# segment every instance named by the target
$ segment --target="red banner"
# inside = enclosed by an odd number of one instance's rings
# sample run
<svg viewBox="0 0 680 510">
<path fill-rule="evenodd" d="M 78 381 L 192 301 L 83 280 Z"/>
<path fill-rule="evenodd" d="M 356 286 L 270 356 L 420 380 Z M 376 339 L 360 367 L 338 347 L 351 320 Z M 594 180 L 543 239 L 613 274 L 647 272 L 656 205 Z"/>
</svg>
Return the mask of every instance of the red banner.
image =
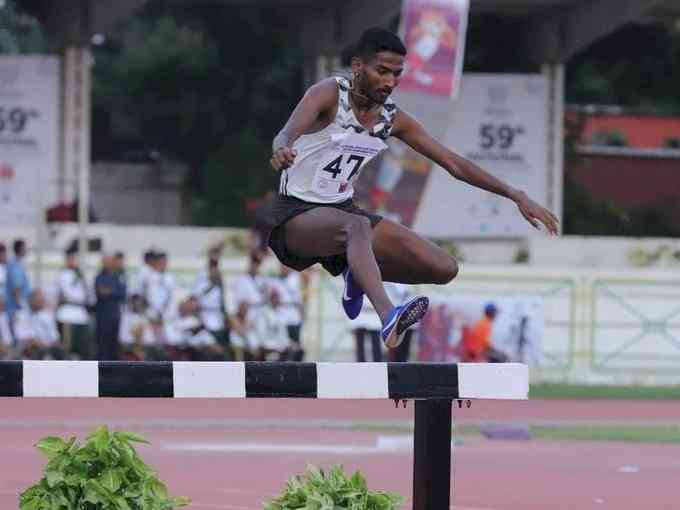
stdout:
<svg viewBox="0 0 680 510">
<path fill-rule="evenodd" d="M 401 35 L 408 49 L 406 71 L 400 85 L 400 90 L 415 91 L 434 95 L 455 97 L 458 92 L 463 63 L 466 27 L 469 8 L 469 0 L 403 0 L 401 21 Z"/>
</svg>

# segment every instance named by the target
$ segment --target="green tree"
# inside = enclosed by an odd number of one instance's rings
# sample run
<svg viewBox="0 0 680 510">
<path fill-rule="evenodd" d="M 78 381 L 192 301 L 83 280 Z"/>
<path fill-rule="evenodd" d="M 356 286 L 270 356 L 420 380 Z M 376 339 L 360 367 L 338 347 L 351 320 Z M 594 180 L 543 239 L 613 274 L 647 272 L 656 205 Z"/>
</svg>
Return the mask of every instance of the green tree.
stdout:
<svg viewBox="0 0 680 510">
<path fill-rule="evenodd" d="M 676 91 L 680 88 L 680 32 L 670 25 L 656 23 L 654 24 L 630 24 L 595 43 L 571 59 L 567 68 L 566 83 L 566 98 L 569 103 L 585 103 L 618 105 L 656 110 L 663 113 L 680 113 L 680 99 Z"/>
<path fill-rule="evenodd" d="M 22 11 L 14 0 L 0 0 L 0 54 L 16 54 L 45 53 L 48 49 L 48 44 L 43 30 L 39 22 L 33 17 Z"/>
<path fill-rule="evenodd" d="M 278 176 L 273 170 L 262 164 L 254 164 L 270 151 L 270 144 L 260 140 L 248 129 L 225 140 L 223 146 L 211 155 L 205 165 L 203 180 L 203 192 L 193 200 L 193 217 L 196 224 L 206 226 L 216 226 L 222 224 L 227 217 L 231 224 L 244 225 L 249 222 L 243 205 L 244 198 L 261 196 L 264 190 L 275 190 Z"/>
<path fill-rule="evenodd" d="M 295 41 L 276 18 L 276 10 L 211 3 L 182 4 L 153 1 L 137 16 L 124 23 L 105 45 L 95 51 L 94 94 L 95 153 L 110 154 L 120 145 L 144 145 L 159 151 L 164 156 L 179 159 L 189 165 L 190 171 L 187 188 L 195 200 L 196 222 L 220 225 L 244 225 L 245 216 L 236 213 L 247 199 L 273 188 L 272 173 L 268 167 L 271 139 L 281 126 L 300 93 L 300 58 Z M 229 205 L 209 203 L 224 197 L 215 191 L 215 185 L 228 187 Z M 225 176 L 217 179 L 218 167 Z"/>
</svg>

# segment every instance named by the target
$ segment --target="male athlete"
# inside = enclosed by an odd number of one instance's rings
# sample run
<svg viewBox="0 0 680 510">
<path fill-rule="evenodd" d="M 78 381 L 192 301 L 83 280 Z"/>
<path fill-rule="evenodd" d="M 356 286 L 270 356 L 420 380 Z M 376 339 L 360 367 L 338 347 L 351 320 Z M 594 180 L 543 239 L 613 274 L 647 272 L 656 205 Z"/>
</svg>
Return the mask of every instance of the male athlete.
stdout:
<svg viewBox="0 0 680 510">
<path fill-rule="evenodd" d="M 360 312 L 365 292 L 382 321 L 382 340 L 389 349 L 398 346 L 408 328 L 420 320 L 427 310 L 428 299 L 420 295 L 396 307 L 389 299 L 382 282 L 447 284 L 458 274 L 458 263 L 444 251 L 400 224 L 362 210 L 352 203 L 353 186 L 363 166 L 386 148 L 385 140 L 390 136 L 397 137 L 418 152 L 437 163 L 455 178 L 514 201 L 522 215 L 537 229 L 541 222 L 551 234 L 556 234 L 558 221 L 552 213 L 534 202 L 523 192 L 511 187 L 435 141 L 413 117 L 397 107 L 389 97 L 400 81 L 407 51 L 399 38 L 388 30 L 372 28 L 365 31 L 354 49 L 351 64 L 352 79 L 332 78 L 323 80 L 309 88 L 273 142 L 272 168 L 281 171 L 279 192 L 272 210 L 273 229 L 270 236 L 269 245 L 282 263 L 298 271 L 320 262 L 333 276 L 344 274 L 343 306 L 349 318 L 354 319 Z"/>
</svg>

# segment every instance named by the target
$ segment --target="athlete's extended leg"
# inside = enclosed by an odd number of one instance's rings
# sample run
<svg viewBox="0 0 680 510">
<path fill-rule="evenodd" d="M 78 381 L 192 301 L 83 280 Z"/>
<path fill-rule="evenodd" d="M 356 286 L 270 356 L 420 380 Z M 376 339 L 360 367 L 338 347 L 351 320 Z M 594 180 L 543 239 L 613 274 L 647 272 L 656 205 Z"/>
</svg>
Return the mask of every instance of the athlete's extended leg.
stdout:
<svg viewBox="0 0 680 510">
<path fill-rule="evenodd" d="M 346 252 L 349 266 L 354 278 L 364 291 L 374 306 L 383 323 L 387 321 L 389 315 L 394 307 L 385 291 L 380 271 L 373 252 L 372 243 L 373 232 L 368 218 L 329 207 L 317 207 L 293 218 L 285 224 L 286 247 L 292 254 L 302 257 L 324 257 Z"/>
<path fill-rule="evenodd" d="M 458 274 L 458 265 L 455 259 L 433 243 L 421 237 L 403 225 L 387 219 L 382 219 L 375 228 L 373 234 L 373 249 L 384 281 L 389 281 L 401 283 L 420 284 L 425 283 L 444 284 L 450 282 Z"/>
</svg>

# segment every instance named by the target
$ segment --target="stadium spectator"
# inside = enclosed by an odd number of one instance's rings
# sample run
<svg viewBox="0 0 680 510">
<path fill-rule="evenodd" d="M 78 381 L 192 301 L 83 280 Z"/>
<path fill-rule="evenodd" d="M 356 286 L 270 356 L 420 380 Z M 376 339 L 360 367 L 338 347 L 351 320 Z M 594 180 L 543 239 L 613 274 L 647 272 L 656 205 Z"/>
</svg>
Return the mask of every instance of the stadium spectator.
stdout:
<svg viewBox="0 0 680 510">
<path fill-rule="evenodd" d="M 0 294 L 0 360 L 7 359 L 11 356 L 13 344 L 13 338 L 9 326 L 9 320 L 5 308 L 5 299 L 4 294 Z"/>
<path fill-rule="evenodd" d="M 412 339 L 417 331 L 417 326 L 409 329 L 406 333 L 402 342 L 397 348 L 388 350 L 388 362 L 407 362 L 410 357 L 410 351 Z M 388 295 L 393 302 L 405 302 L 412 297 L 409 285 L 390 282 L 385 282 L 385 289 Z"/>
<path fill-rule="evenodd" d="M 119 336 L 122 308 L 125 301 L 126 287 L 123 279 L 117 268 L 116 258 L 105 254 L 102 258 L 102 267 L 95 280 L 95 287 L 96 303 L 95 307 L 97 354 L 98 360 L 117 360 L 119 356 Z"/>
<path fill-rule="evenodd" d="M 230 343 L 234 359 L 240 361 L 248 361 L 253 359 L 253 350 L 255 343 L 255 324 L 251 317 L 250 306 L 246 301 L 241 301 L 235 313 L 230 316 Z"/>
<path fill-rule="evenodd" d="M 145 298 L 148 304 L 148 314 L 151 321 L 154 326 L 157 341 L 163 342 L 164 338 L 164 321 L 170 317 L 173 312 L 173 298 L 176 286 L 174 276 L 167 272 L 168 260 L 166 253 L 158 252 L 154 258 L 152 272 L 150 273 Z"/>
<path fill-rule="evenodd" d="M 263 361 L 274 360 L 278 361 L 286 359 L 287 355 L 292 349 L 292 343 L 288 333 L 287 322 L 282 311 L 281 297 L 278 291 L 273 287 L 268 290 L 265 305 L 260 307 L 256 311 L 254 324 L 256 341 L 254 357 L 258 361 Z"/>
<path fill-rule="evenodd" d="M 6 296 L 6 307 L 10 323 L 10 327 L 14 333 L 15 314 L 18 310 L 27 308 L 31 289 L 30 282 L 24 261 L 27 254 L 27 249 L 25 241 L 21 239 L 16 239 L 13 244 L 14 257 L 7 265 Z"/>
<path fill-rule="evenodd" d="M 2 243 L 0 243 L 0 297 L 2 297 L 4 302 L 6 289 L 7 281 L 7 253 L 6 246 Z"/>
<path fill-rule="evenodd" d="M 168 351 L 172 359 L 182 359 L 194 361 L 216 361 L 225 359 L 225 351 L 206 327 L 199 315 L 199 304 L 196 296 L 190 296 L 179 304 L 177 315 L 165 322 L 165 335 Z"/>
<path fill-rule="evenodd" d="M 206 327 L 224 349 L 229 352 L 229 340 L 228 319 L 226 312 L 224 282 L 223 276 L 219 267 L 221 252 L 220 248 L 212 248 L 208 254 L 208 267 L 198 274 L 194 288 L 194 295 L 197 297 L 200 309 L 200 317 Z"/>
<path fill-rule="evenodd" d="M 36 289 L 31 292 L 28 305 L 20 309 L 16 312 L 14 327 L 14 333 L 22 358 L 29 359 L 65 359 L 65 353 L 61 343 L 54 315 L 51 310 L 47 309 L 44 295 L 41 289 Z"/>
<path fill-rule="evenodd" d="M 267 295 L 267 282 L 265 278 L 260 275 L 260 268 L 262 263 L 263 257 L 262 253 L 256 250 L 251 250 L 249 259 L 249 263 L 247 273 L 240 275 L 234 279 L 231 290 L 236 309 L 238 310 L 242 303 L 248 304 L 248 312 L 250 316 L 255 313 L 257 308 L 263 306 Z"/>
<path fill-rule="evenodd" d="M 155 250 L 153 248 L 146 251 L 143 256 L 143 262 L 142 266 L 136 274 L 128 290 L 132 294 L 138 294 L 146 297 L 150 276 L 153 273 L 156 256 Z"/>
<path fill-rule="evenodd" d="M 145 299 L 140 294 L 133 294 L 130 298 L 129 303 L 121 317 L 119 335 L 121 350 L 121 358 L 125 360 L 133 360 L 140 361 L 148 359 L 155 360 L 164 359 L 168 356 L 162 353 L 162 349 L 155 344 L 155 337 L 150 322 L 147 316 L 147 305 Z"/>
<path fill-rule="evenodd" d="M 504 362 L 508 361 L 508 356 L 503 352 L 492 345 L 492 339 L 493 323 L 499 311 L 497 307 L 494 303 L 487 303 L 484 308 L 484 315 L 470 328 L 464 328 L 461 341 L 462 347 L 461 360 L 465 362 Z"/>
<path fill-rule="evenodd" d="M 125 265 L 125 254 L 120 251 L 116 251 L 113 256 L 113 269 L 121 283 L 125 288 L 127 293 L 128 287 L 128 280 L 127 273 Z"/>
<path fill-rule="evenodd" d="M 366 339 L 370 340 L 371 345 L 372 361 L 379 362 L 383 360 L 383 343 L 380 337 L 381 322 L 370 301 L 365 300 L 364 305 L 359 315 L 352 323 L 355 342 L 355 358 L 357 362 L 363 362 L 367 361 L 365 347 Z M 394 302 L 407 302 L 410 293 L 409 286 L 390 282 L 385 282 L 384 287 L 390 299 Z M 390 349 L 389 354 L 392 358 L 396 356 L 395 360 L 401 360 L 404 356 L 408 357 L 412 330 L 408 330 L 401 344 L 398 351 Z M 402 347 L 405 342 L 407 345 Z"/>
<path fill-rule="evenodd" d="M 280 312 L 283 322 L 286 326 L 288 336 L 291 342 L 289 348 L 285 353 L 285 359 L 292 361 L 302 361 L 304 357 L 304 352 L 301 342 L 301 331 L 303 323 L 303 305 L 302 280 L 300 274 L 281 264 L 279 278 L 273 280 L 272 285 L 278 293 L 281 303 L 279 307 Z"/>
<path fill-rule="evenodd" d="M 65 252 L 65 266 L 58 274 L 56 287 L 57 291 L 57 306 L 56 317 L 58 330 L 65 350 L 78 359 L 90 359 L 94 353 L 91 344 L 88 307 L 90 303 L 90 297 L 87 283 L 79 265 L 77 250 L 74 246 Z"/>
<path fill-rule="evenodd" d="M 371 345 L 372 361 L 377 362 L 382 361 L 382 342 L 380 337 L 381 321 L 375 310 L 369 300 L 365 299 L 362 309 L 358 316 L 352 322 L 352 330 L 355 341 L 355 358 L 357 362 L 363 362 L 367 361 L 365 347 L 366 339 L 370 341 Z"/>
<path fill-rule="evenodd" d="M 250 230 L 250 249 L 258 251 L 265 257 L 269 254 L 269 249 L 268 242 L 271 229 L 272 208 L 274 203 L 275 194 L 271 191 L 267 191 L 262 197 L 256 199 L 252 199 L 246 202 L 246 211 L 249 216 L 251 221 Z"/>
</svg>

